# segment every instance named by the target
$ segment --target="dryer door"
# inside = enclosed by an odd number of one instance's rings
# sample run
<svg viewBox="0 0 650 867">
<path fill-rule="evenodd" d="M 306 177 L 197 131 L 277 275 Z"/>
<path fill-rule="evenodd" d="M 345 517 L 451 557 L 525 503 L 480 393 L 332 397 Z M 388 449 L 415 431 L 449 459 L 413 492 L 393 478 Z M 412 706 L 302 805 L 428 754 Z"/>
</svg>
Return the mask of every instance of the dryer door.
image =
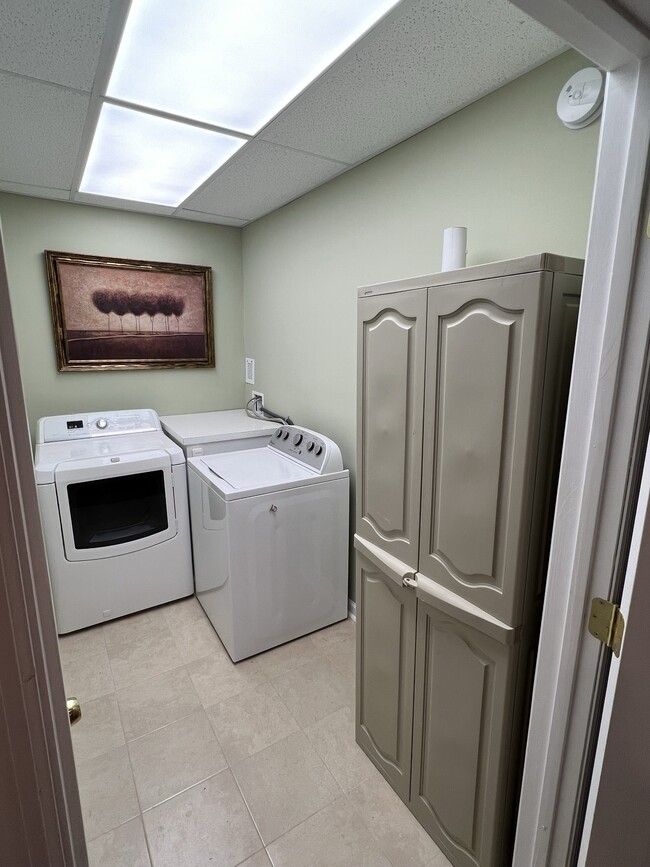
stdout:
<svg viewBox="0 0 650 867">
<path fill-rule="evenodd" d="M 57 467 L 55 479 L 66 560 L 74 561 L 93 560 L 127 554 L 164 542 L 176 535 L 177 529 L 174 501 L 171 460 L 169 455 L 164 449 L 95 459 L 64 462 Z"/>
</svg>

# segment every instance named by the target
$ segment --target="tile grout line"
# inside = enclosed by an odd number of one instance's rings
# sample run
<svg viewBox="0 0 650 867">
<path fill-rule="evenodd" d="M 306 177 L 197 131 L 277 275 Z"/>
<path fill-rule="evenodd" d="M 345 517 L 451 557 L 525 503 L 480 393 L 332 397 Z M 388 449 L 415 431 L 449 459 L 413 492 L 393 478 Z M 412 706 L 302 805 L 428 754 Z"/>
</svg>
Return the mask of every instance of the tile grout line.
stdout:
<svg viewBox="0 0 650 867">
<path fill-rule="evenodd" d="M 168 803 L 177 797 L 188 792 L 192 789 L 205 783 L 210 780 L 215 778 L 226 771 L 230 770 L 229 766 L 220 770 L 205 777 L 189 785 L 149 807 L 141 811 L 141 815 L 143 818 L 145 813 L 149 813 L 161 806 Z"/>
<path fill-rule="evenodd" d="M 130 767 L 137 801 L 140 812 L 140 821 L 147 851 L 148 856 L 151 867 L 155 867 L 153 860 L 153 857 L 143 815 L 142 805 L 133 767 L 130 751 L 125 731 L 124 730 L 125 740 L 125 744 Z M 116 695 L 116 699 L 118 702 L 118 707 L 123 728 L 124 728 L 124 722 L 122 717 L 122 713 L 119 701 Z"/>
<path fill-rule="evenodd" d="M 159 726 L 158 727 L 130 739 L 126 739 L 125 742 L 126 746 L 154 734 L 159 732 L 189 718 L 201 710 L 205 713 L 205 709 L 202 706 L 200 709 L 196 709 L 188 713 L 185 713 L 177 719 Z"/>
<path fill-rule="evenodd" d="M 248 802 L 233 770 L 231 766 L 229 766 L 229 770 L 237 788 L 259 838 L 263 848 L 268 856 L 267 845 L 263 838 L 258 825 L 253 815 Z"/>
</svg>

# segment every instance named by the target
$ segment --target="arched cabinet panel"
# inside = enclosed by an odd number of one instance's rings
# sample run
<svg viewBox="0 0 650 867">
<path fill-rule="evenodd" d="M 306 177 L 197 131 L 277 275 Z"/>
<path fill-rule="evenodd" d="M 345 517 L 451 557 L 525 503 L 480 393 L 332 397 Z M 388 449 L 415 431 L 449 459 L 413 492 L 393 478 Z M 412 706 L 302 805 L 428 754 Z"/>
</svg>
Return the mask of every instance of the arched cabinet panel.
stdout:
<svg viewBox="0 0 650 867">
<path fill-rule="evenodd" d="M 549 318 L 551 278 L 545 272 L 430 289 L 428 317 L 426 395 L 420 571 L 470 602 L 508 624 L 518 622 L 523 604 L 523 587 L 532 504 L 535 465 L 528 457 L 536 450 L 543 385 L 547 322 Z"/>
<path fill-rule="evenodd" d="M 413 593 L 400 585 L 358 553 L 357 564 L 357 741 L 403 799 L 408 802 L 410 780 L 416 599 Z"/>
<path fill-rule="evenodd" d="M 419 599 L 417 619 L 416 690 L 415 699 L 411 809 L 454 864 L 464 867 L 499 867 L 504 863 L 502 834 L 505 802 L 502 793 L 507 779 L 516 665 L 519 651 L 518 643 L 509 647 L 425 603 Z"/>
<path fill-rule="evenodd" d="M 358 342 L 360 376 L 358 400 L 358 436 L 357 533 L 417 569 L 419 529 L 426 306 L 426 290 L 411 293 L 361 299 Z"/>
</svg>

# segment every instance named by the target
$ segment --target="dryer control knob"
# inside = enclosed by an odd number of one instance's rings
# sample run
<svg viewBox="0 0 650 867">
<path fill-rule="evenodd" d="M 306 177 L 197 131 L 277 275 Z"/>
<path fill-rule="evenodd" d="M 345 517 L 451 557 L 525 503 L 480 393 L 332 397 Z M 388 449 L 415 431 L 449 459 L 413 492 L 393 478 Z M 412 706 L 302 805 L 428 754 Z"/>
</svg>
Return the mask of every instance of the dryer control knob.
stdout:
<svg viewBox="0 0 650 867">
<path fill-rule="evenodd" d="M 309 441 L 306 446 L 308 452 L 312 452 L 314 448 L 315 445 L 313 441 Z"/>
<path fill-rule="evenodd" d="M 301 443 L 303 439 L 303 435 L 299 433 L 297 433 L 293 438 L 293 444 L 297 446 Z"/>
<path fill-rule="evenodd" d="M 283 433 L 281 428 L 280 428 L 276 430 L 275 435 L 274 433 L 275 438 L 279 438 L 282 437 L 282 433 Z"/>
<path fill-rule="evenodd" d="M 285 440 L 287 440 L 289 437 L 289 431 L 284 431 L 283 438 Z"/>
<path fill-rule="evenodd" d="M 323 446 L 319 444 L 319 445 L 316 446 L 315 454 L 318 456 L 320 456 L 322 454 L 323 450 Z"/>
<path fill-rule="evenodd" d="M 95 424 L 98 429 L 103 430 L 107 428 L 108 424 L 108 422 L 106 418 L 100 418 L 96 420 Z"/>
</svg>

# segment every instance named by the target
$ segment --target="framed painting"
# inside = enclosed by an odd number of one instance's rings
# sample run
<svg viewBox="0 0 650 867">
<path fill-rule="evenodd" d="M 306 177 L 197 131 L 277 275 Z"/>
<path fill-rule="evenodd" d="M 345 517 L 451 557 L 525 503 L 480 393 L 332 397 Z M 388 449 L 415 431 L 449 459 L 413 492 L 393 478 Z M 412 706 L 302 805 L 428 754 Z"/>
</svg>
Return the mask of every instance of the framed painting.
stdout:
<svg viewBox="0 0 650 867">
<path fill-rule="evenodd" d="M 125 369 L 215 367 L 211 272 L 210 267 L 134 260 L 45 251 L 45 255 L 58 367 L 60 371 L 116 370 Z"/>
</svg>

